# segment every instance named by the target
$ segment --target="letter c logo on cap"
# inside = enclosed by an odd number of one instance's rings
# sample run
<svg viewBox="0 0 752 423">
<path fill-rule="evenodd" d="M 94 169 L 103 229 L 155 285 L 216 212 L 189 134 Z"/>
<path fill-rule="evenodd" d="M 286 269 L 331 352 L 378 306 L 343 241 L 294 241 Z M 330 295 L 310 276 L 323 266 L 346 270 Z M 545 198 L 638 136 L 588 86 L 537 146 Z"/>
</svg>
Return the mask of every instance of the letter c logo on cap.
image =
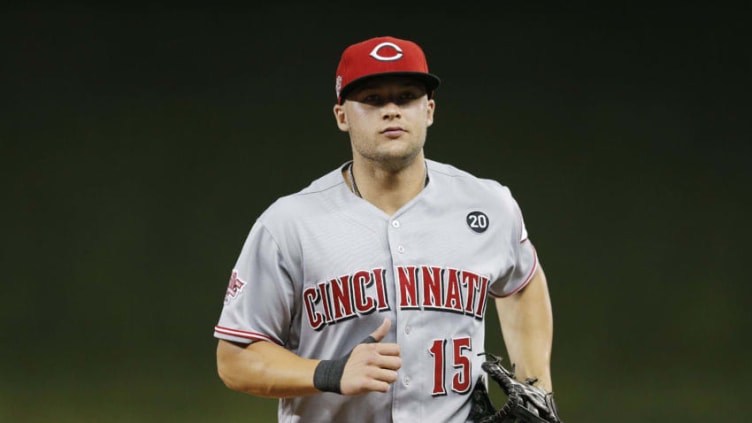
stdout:
<svg viewBox="0 0 752 423">
<path fill-rule="evenodd" d="M 398 60 L 403 57 L 402 49 L 394 43 L 388 42 L 384 42 L 379 44 L 371 51 L 369 55 L 377 60 L 384 61 L 393 61 Z M 383 56 L 378 52 L 385 47 L 390 47 L 395 50 L 395 54 L 392 56 Z"/>
</svg>

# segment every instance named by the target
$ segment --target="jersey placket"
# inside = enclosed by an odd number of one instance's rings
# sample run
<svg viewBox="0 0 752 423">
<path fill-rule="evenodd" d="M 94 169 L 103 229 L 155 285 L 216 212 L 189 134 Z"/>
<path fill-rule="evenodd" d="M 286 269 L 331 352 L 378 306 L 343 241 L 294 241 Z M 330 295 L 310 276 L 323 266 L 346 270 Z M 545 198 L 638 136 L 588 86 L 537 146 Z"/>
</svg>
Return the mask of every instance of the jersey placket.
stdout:
<svg viewBox="0 0 752 423">
<path fill-rule="evenodd" d="M 413 350 L 415 341 L 411 335 L 413 331 L 412 316 L 402 302 L 400 287 L 400 276 L 397 269 L 404 268 L 415 265 L 413 261 L 411 251 L 416 247 L 410 243 L 410 228 L 403 214 L 397 214 L 389 220 L 387 233 L 391 256 L 396 304 L 395 303 L 396 320 L 395 325 L 397 342 L 405 347 L 405 352 Z M 420 420 L 421 410 L 416 409 L 417 399 L 420 395 L 420 383 L 419 375 L 415 374 L 416 368 L 408 364 L 416 357 L 412 355 L 403 357 L 403 366 L 399 371 L 398 381 L 393 385 L 393 406 L 392 415 L 395 422 L 408 422 Z"/>
</svg>

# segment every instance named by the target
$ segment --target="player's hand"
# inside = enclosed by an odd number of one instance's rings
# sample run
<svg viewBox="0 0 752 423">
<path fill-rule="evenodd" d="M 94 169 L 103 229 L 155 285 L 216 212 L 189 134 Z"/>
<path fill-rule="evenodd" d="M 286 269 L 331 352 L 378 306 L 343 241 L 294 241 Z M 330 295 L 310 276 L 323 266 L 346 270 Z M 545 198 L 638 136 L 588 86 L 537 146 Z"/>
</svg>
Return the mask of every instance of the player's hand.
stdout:
<svg viewBox="0 0 752 423">
<path fill-rule="evenodd" d="M 391 383 L 397 380 L 397 371 L 401 366 L 401 362 L 399 345 L 395 343 L 383 343 L 379 342 L 388 334 L 391 322 L 387 317 L 379 327 L 370 336 L 376 341 L 372 343 L 361 343 L 353 349 L 345 366 L 340 385 L 343 395 L 358 395 L 372 391 L 381 392 L 387 392 Z"/>
</svg>

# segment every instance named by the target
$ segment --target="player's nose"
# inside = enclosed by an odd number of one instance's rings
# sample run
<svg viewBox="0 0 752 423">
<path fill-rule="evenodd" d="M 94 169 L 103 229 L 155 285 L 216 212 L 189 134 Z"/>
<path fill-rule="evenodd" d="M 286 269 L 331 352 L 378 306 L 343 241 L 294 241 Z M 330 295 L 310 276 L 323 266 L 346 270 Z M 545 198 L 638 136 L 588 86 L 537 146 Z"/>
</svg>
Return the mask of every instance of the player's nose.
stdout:
<svg viewBox="0 0 752 423">
<path fill-rule="evenodd" d="M 393 100 L 388 100 L 382 107 L 382 114 L 385 119 L 393 119 L 401 116 L 401 109 L 397 102 Z"/>
</svg>

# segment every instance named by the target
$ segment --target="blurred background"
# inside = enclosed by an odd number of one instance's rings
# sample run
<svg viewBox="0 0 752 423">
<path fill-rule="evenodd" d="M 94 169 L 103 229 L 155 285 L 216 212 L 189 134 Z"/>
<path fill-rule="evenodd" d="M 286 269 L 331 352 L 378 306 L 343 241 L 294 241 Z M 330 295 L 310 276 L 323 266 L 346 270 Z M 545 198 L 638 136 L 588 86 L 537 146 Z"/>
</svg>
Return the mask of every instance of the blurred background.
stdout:
<svg viewBox="0 0 752 423">
<path fill-rule="evenodd" d="M 750 284 L 743 270 L 749 255 L 751 165 L 749 33 L 743 9 L 703 6 L 669 8 L 506 8 L 502 6 L 324 3 L 283 1 L 243 8 L 146 6 L 121 8 L 76 4 L 3 6 L 0 18 L 0 105 L 0 186 L 4 198 L 0 212 L 0 422 L 267 422 L 276 420 L 276 402 L 228 391 L 216 375 L 213 332 L 231 269 L 255 217 L 278 196 L 294 192 L 349 159 L 349 143 L 333 121 L 334 73 L 341 51 L 350 44 L 380 34 L 412 39 L 424 46 L 431 71 L 441 76 L 435 124 L 429 132 L 426 156 L 505 183 L 519 201 L 548 277 L 556 315 L 553 372 L 558 405 L 566 422 L 752 422 L 745 395 L 750 377 Z M 489 337 L 488 350 L 503 352 L 502 340 Z M 489 331 L 496 332 L 495 314 L 489 314 Z"/>
</svg>

